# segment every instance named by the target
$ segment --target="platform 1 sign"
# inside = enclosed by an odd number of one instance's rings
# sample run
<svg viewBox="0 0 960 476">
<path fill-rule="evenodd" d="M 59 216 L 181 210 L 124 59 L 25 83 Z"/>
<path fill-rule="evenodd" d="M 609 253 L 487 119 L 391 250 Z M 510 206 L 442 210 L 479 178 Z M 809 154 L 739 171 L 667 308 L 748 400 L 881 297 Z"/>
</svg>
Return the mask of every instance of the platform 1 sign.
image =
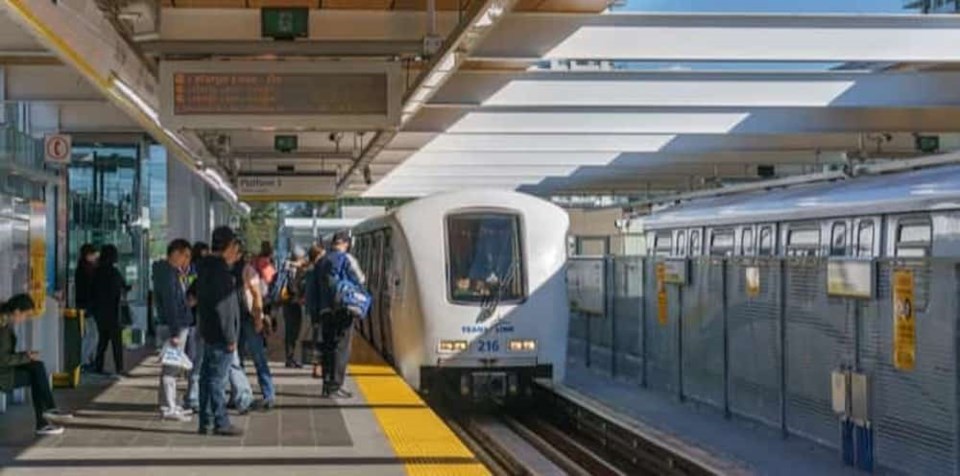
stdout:
<svg viewBox="0 0 960 476">
<path fill-rule="evenodd" d="M 160 71 L 161 119 L 165 125 L 176 128 L 237 128 L 260 127 L 291 128 L 324 128 L 328 130 L 367 130 L 382 129 L 399 125 L 402 94 L 404 85 L 399 62 L 343 61 L 327 63 L 300 61 L 266 62 L 250 61 L 162 61 Z"/>
<path fill-rule="evenodd" d="M 331 199 L 336 195 L 337 179 L 336 174 L 324 174 L 320 175 L 306 175 L 240 176 L 238 180 L 237 192 L 241 200 L 246 201 L 318 201 Z"/>
</svg>

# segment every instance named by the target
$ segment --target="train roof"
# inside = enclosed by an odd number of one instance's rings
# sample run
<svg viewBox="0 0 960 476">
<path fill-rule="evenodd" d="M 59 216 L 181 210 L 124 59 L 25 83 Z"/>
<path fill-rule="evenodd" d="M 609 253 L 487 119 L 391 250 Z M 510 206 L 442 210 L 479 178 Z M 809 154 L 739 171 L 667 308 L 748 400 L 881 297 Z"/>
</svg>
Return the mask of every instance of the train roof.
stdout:
<svg viewBox="0 0 960 476">
<path fill-rule="evenodd" d="M 520 192 L 506 190 L 484 189 L 469 189 L 458 191 L 441 193 L 421 198 L 393 209 L 382 215 L 365 220 L 354 228 L 355 234 L 383 227 L 386 221 L 391 217 L 397 217 L 399 221 L 410 220 L 427 213 L 444 213 L 449 210 L 476 208 L 476 209 L 506 207 L 516 208 L 541 213 L 548 213 L 554 211 L 558 213 L 567 214 L 564 210 L 556 205 L 535 196 Z"/>
<path fill-rule="evenodd" d="M 895 213 L 952 208 L 960 208 L 960 165 L 944 165 L 927 168 L 875 175 L 867 175 L 828 182 L 808 183 L 775 190 L 759 190 L 745 193 L 692 200 L 656 212 L 641 219 L 645 230 L 650 230 L 709 225 L 732 225 L 745 223 L 795 221 L 832 217 Z"/>
</svg>

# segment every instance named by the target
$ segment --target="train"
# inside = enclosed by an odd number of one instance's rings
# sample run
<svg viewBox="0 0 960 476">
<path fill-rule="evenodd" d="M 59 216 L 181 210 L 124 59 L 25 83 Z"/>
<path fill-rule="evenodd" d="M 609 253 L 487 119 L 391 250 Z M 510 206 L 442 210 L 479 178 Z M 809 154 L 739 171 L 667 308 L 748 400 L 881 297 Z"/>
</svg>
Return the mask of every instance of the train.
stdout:
<svg viewBox="0 0 960 476">
<path fill-rule="evenodd" d="M 810 177 L 808 181 L 796 180 L 790 185 L 776 188 L 764 187 L 752 191 L 698 198 L 661 207 L 648 215 L 637 217 L 646 236 L 647 255 L 690 259 L 702 256 L 756 256 L 879 258 L 920 258 L 957 257 L 960 252 L 960 165 L 947 164 L 913 167 L 906 163 L 893 166 L 864 166 L 853 176 L 840 174 Z"/>
<path fill-rule="evenodd" d="M 469 401 L 497 401 L 520 400 L 531 394 L 535 379 L 563 380 L 569 315 L 565 274 L 568 216 L 562 208 L 536 197 L 512 191 L 468 190 L 430 196 L 402 205 L 381 216 L 367 219 L 352 229 L 353 251 L 367 273 L 368 287 L 375 301 L 369 317 L 359 322 L 359 331 L 413 388 L 426 395 L 450 396 Z"/>
</svg>

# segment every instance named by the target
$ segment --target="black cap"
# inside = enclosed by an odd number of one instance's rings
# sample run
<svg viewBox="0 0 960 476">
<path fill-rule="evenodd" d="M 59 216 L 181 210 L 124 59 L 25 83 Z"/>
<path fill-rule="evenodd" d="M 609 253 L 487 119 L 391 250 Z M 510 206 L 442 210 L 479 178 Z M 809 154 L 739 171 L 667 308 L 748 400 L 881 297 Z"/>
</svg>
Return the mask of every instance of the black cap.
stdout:
<svg viewBox="0 0 960 476">
<path fill-rule="evenodd" d="M 220 226 L 215 229 L 212 234 L 212 240 L 211 247 L 213 251 L 223 251 L 233 242 L 237 241 L 237 235 L 229 226 Z"/>
<path fill-rule="evenodd" d="M 345 230 L 341 230 L 334 234 L 332 239 L 332 243 L 339 243 L 337 242 L 350 243 L 351 239 L 349 231 Z"/>
</svg>

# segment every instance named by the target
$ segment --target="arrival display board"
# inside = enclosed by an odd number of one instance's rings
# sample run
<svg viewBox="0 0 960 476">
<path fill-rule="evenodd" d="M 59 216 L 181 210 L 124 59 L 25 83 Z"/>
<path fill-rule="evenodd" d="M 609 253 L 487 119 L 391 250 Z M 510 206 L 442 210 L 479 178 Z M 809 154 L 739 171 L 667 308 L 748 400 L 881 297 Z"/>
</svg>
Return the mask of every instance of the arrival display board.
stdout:
<svg viewBox="0 0 960 476">
<path fill-rule="evenodd" d="M 164 124 L 175 128 L 288 127 L 324 127 L 333 130 L 383 128 L 399 124 L 400 102 L 402 94 L 402 78 L 398 64 L 390 62 L 341 62 L 333 63 L 300 61 L 270 62 L 243 61 L 166 61 L 161 63 L 161 119 Z"/>
<path fill-rule="evenodd" d="M 237 186 L 237 191 L 241 200 L 246 201 L 317 201 L 330 199 L 336 195 L 337 178 L 336 174 L 327 174 L 329 175 L 271 176 L 258 175 L 254 176 L 239 176 Z"/>
</svg>

